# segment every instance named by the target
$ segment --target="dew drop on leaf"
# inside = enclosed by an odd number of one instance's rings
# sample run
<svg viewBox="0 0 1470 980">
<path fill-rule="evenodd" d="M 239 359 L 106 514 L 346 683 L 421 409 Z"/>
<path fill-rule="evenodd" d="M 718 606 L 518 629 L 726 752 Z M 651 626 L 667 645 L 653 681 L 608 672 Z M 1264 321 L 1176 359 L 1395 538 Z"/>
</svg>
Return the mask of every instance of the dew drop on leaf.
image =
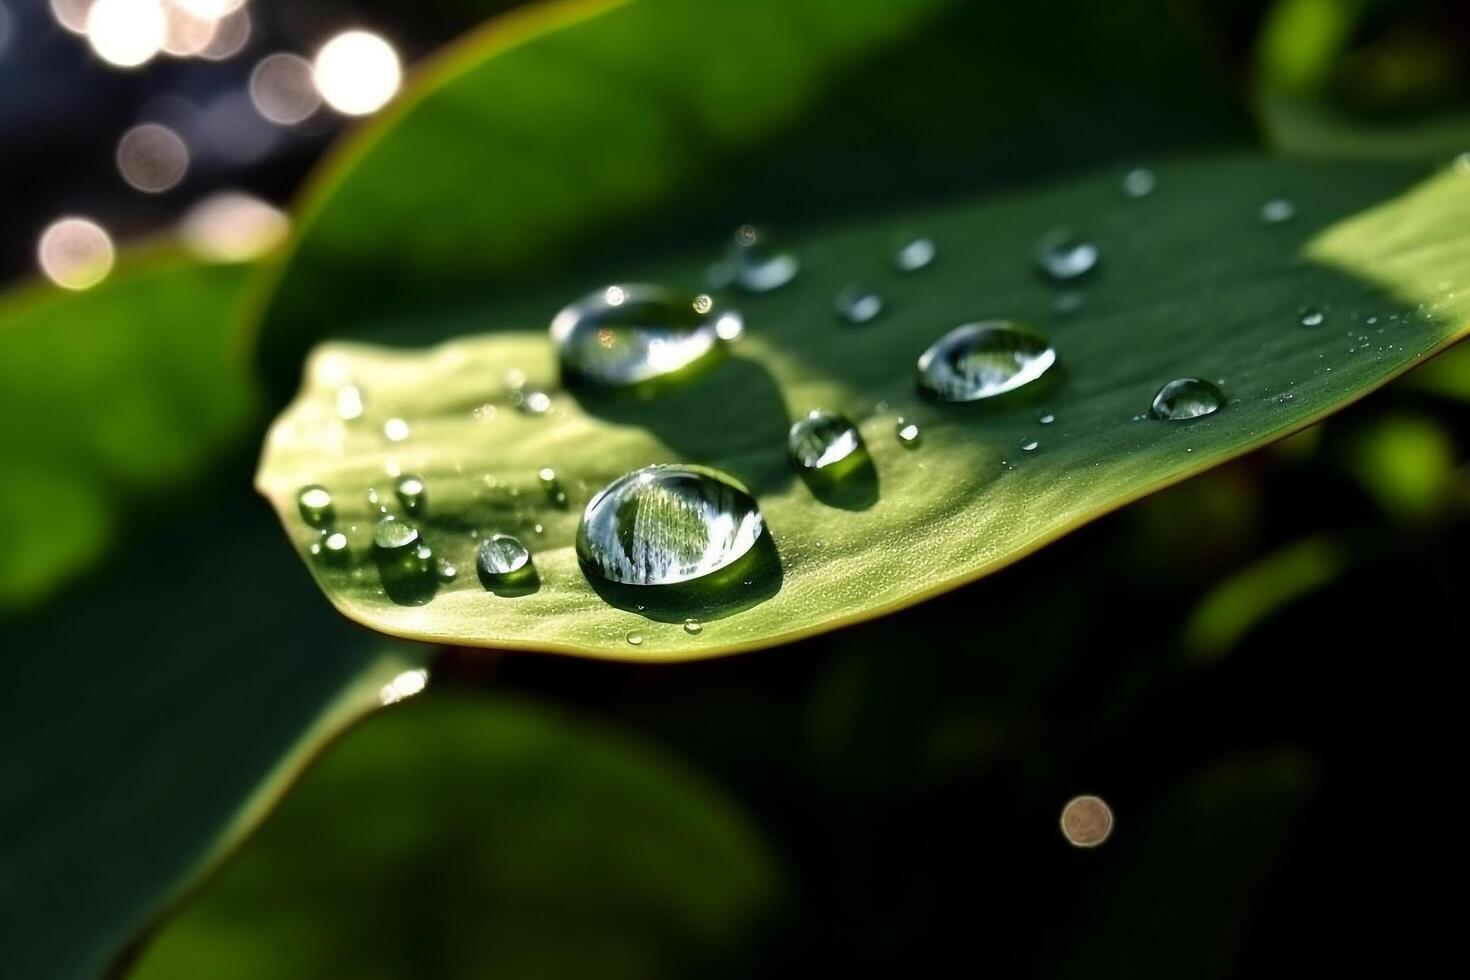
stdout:
<svg viewBox="0 0 1470 980">
<path fill-rule="evenodd" d="M 332 522 L 334 515 L 334 508 L 332 496 L 326 488 L 319 485 L 311 485 L 301 489 L 298 495 L 298 507 L 304 521 L 315 527 L 324 527 Z"/>
<path fill-rule="evenodd" d="M 414 474 L 404 474 L 395 482 L 395 493 L 400 503 L 406 512 L 413 514 L 420 514 L 426 509 L 427 501 L 426 488 L 423 478 Z"/>
<path fill-rule="evenodd" d="M 895 431 L 899 443 L 906 448 L 913 449 L 918 447 L 922 440 L 922 433 L 918 424 L 900 417 L 896 423 Z"/>
<path fill-rule="evenodd" d="M 800 262 L 792 253 L 773 247 L 765 230 L 754 225 L 746 224 L 736 228 L 724 259 L 710 269 L 710 283 L 717 288 L 732 286 L 749 293 L 764 293 L 777 289 L 793 280 L 799 272 Z"/>
<path fill-rule="evenodd" d="M 1041 238 L 1037 245 L 1036 258 L 1039 267 L 1043 274 L 1054 281 L 1070 281 L 1085 275 L 1096 267 L 1101 257 L 1100 249 L 1095 243 L 1071 230 L 1062 228 L 1051 231 Z"/>
<path fill-rule="evenodd" d="M 833 466 L 847 459 L 863 448 L 862 439 L 853 423 L 842 415 L 821 410 L 814 410 L 792 425 L 789 432 L 789 450 L 792 461 L 800 470 L 817 471 Z"/>
<path fill-rule="evenodd" d="M 936 247 L 931 239 L 924 237 L 915 237 L 904 242 L 895 250 L 893 261 L 895 268 L 901 272 L 914 272 L 925 268 L 932 263 L 936 255 Z"/>
<path fill-rule="evenodd" d="M 1225 398 L 1220 388 L 1210 381 L 1198 378 L 1180 378 L 1165 384 L 1154 397 L 1149 412 L 1150 417 L 1163 420 L 1179 421 L 1193 419 L 1212 414 L 1223 406 Z"/>
<path fill-rule="evenodd" d="M 1279 225 L 1290 221 L 1295 217 L 1296 211 L 1295 205 L 1290 200 L 1283 198 L 1275 198 L 1264 203 L 1260 210 L 1260 218 L 1263 223 L 1270 225 Z"/>
<path fill-rule="evenodd" d="M 1299 315 L 1300 323 L 1306 327 L 1316 327 L 1320 326 L 1324 323 L 1326 318 L 1324 313 L 1320 310 L 1312 307 L 1306 307 L 1301 310 Z"/>
<path fill-rule="evenodd" d="M 479 545 L 476 556 L 478 569 L 482 577 L 490 583 L 501 584 L 528 571 L 531 564 L 530 553 L 520 540 L 512 535 L 497 533 L 486 538 Z"/>
<path fill-rule="evenodd" d="M 849 325 L 863 325 L 871 322 L 879 316 L 884 307 L 884 302 L 880 294 L 873 290 L 862 286 L 850 286 L 838 293 L 834 301 L 834 308 L 839 318 Z"/>
<path fill-rule="evenodd" d="M 977 401 L 1011 392 L 1033 382 L 1047 372 L 1056 363 L 1056 353 L 1048 339 L 1032 328 L 1013 321 L 996 320 L 966 324 L 954 329 L 935 342 L 918 360 L 919 384 L 922 390 L 944 401 L 959 402 Z"/>
<path fill-rule="evenodd" d="M 550 334 L 559 356 L 563 376 L 570 381 L 608 387 L 622 387 L 634 385 L 686 369 L 717 351 L 721 341 L 738 337 L 744 326 L 739 313 L 719 309 L 709 296 L 686 297 L 658 286 L 630 284 L 607 286 L 562 309 L 552 321 Z"/>
</svg>

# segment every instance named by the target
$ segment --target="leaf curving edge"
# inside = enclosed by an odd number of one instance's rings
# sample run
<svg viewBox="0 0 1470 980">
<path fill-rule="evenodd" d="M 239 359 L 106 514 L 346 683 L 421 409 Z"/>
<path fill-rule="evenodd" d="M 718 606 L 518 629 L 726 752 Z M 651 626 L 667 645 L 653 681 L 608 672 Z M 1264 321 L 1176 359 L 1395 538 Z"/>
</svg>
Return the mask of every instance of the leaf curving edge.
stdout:
<svg viewBox="0 0 1470 980">
<path fill-rule="evenodd" d="M 1252 157 L 1174 161 L 1158 167 L 1158 191 L 1141 201 L 1123 197 L 1111 172 L 1017 195 L 835 229 L 792 243 L 804 262 L 801 277 L 780 292 L 736 299 L 750 329 L 731 355 L 706 374 L 648 401 L 607 400 L 563 390 L 544 325 L 562 304 L 598 283 L 582 282 L 477 308 L 421 313 L 416 335 L 447 337 L 488 326 L 496 331 L 418 352 L 329 343 L 313 354 L 304 390 L 271 429 L 257 480 L 329 598 L 349 617 L 391 635 L 438 642 L 647 661 L 694 659 L 770 646 L 894 611 L 994 572 L 1103 513 L 1298 430 L 1361 397 L 1464 335 L 1470 323 L 1457 279 L 1469 254 L 1470 180 L 1451 172 L 1414 187 L 1404 168 L 1292 164 Z M 780 561 L 777 580 L 739 583 L 716 606 L 607 600 L 583 576 L 573 549 L 578 513 L 589 497 L 621 473 L 653 462 L 694 462 L 724 470 L 749 487 L 760 503 Z M 1006 316 L 1042 325 L 1058 348 L 1062 377 L 1045 392 L 1002 405 L 935 405 L 915 396 L 913 361 L 937 336 L 961 322 Z M 457 578 L 406 604 L 385 593 L 368 554 L 375 509 L 366 494 L 392 502 L 392 473 L 420 473 L 428 484 L 428 510 L 416 518 L 430 547 L 462 570 Z M 814 407 L 844 412 L 857 422 L 875 463 L 875 501 L 851 508 L 820 499 L 788 468 L 785 427 Z M 1083 230 L 1100 244 L 1104 258 L 1077 313 L 1059 314 L 1031 259 L 1038 236 L 1063 223 Z M 530 594 L 499 597 L 473 576 L 473 533 L 518 533 L 533 551 L 540 582 Z M 1185 424 L 1140 419 L 1158 386 L 1181 375 L 1215 379 L 1228 394 L 1224 411 Z M 296 513 L 296 492 L 307 483 L 329 487 L 353 558 L 340 566 L 307 554 L 320 534 Z M 864 329 L 844 326 L 831 313 L 832 296 L 856 277 L 874 283 L 890 301 L 884 317 Z M 609 281 L 655 281 L 697 290 L 708 255 L 607 272 Z M 902 277 L 887 264 L 896 234 L 920 228 L 940 249 L 932 268 Z M 516 412 L 507 374 L 550 394 L 552 410 L 541 417 Z M 1279 227 L 1259 220 L 1260 203 L 1282 194 L 1294 200 L 1297 218 Z M 345 422 L 335 411 L 336 392 L 349 381 L 364 393 L 363 417 Z M 565 508 L 546 497 L 536 473 L 556 468 L 570 499 Z M 893 436 L 898 415 L 919 422 L 924 444 L 910 451 Z M 382 435 L 388 418 L 404 420 L 409 437 L 395 443 Z M 1301 325 L 1306 305 L 1327 311 L 1322 328 Z M 697 636 L 681 629 L 685 616 L 704 620 Z"/>
</svg>

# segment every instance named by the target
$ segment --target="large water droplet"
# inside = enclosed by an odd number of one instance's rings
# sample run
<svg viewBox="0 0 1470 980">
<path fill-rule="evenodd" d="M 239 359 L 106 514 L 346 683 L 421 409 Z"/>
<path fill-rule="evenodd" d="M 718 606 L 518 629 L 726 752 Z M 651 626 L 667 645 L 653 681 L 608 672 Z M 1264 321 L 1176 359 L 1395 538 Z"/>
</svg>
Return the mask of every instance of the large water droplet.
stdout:
<svg viewBox="0 0 1470 980">
<path fill-rule="evenodd" d="M 894 253 L 893 261 L 896 268 L 902 272 L 912 272 L 925 268 L 933 262 L 936 254 L 936 248 L 932 240 L 924 237 L 916 237 L 901 244 Z"/>
<path fill-rule="evenodd" d="M 1170 420 L 1187 420 L 1209 415 L 1219 410 L 1224 404 L 1224 394 L 1218 386 L 1208 380 L 1197 378 L 1181 378 L 1169 382 L 1158 391 L 1151 404 L 1149 415 L 1155 419 Z"/>
<path fill-rule="evenodd" d="M 330 524 L 334 516 L 333 500 L 329 491 L 320 485 L 311 485 L 301 489 L 298 495 L 298 506 L 303 520 L 315 527 L 322 527 Z"/>
<path fill-rule="evenodd" d="M 1046 276 L 1057 281 L 1073 280 L 1086 274 L 1096 267 L 1100 258 L 1100 250 L 1096 244 L 1069 229 L 1057 229 L 1043 236 L 1038 243 L 1036 256 L 1039 267 Z"/>
<path fill-rule="evenodd" d="M 711 283 L 717 287 L 733 285 L 742 290 L 753 293 L 763 293 L 779 288 L 794 279 L 800 268 L 800 262 L 793 254 L 773 248 L 765 231 L 753 225 L 745 224 L 736 229 L 725 259 L 710 270 Z"/>
<path fill-rule="evenodd" d="M 551 336 L 559 353 L 563 373 L 570 379 L 611 387 L 634 385 L 687 368 L 715 351 L 722 337 L 738 336 L 739 313 L 718 310 L 708 296 L 685 298 L 659 286 L 635 285 L 613 285 L 589 295 L 559 312 L 551 324 Z"/>
<path fill-rule="evenodd" d="M 477 564 L 482 577 L 495 581 L 502 581 L 525 573 L 531 560 L 530 553 L 518 538 L 505 534 L 493 534 L 481 542 L 477 550 Z"/>
<path fill-rule="evenodd" d="M 407 552 L 408 549 L 419 545 L 419 532 L 417 528 L 390 515 L 381 519 L 374 528 L 373 538 L 375 547 L 384 552 L 393 553 Z"/>
<path fill-rule="evenodd" d="M 997 320 L 965 324 L 947 333 L 932 345 L 918 360 L 919 384 L 922 389 L 945 401 L 964 402 L 980 400 L 1011 392 L 1039 378 L 1056 363 L 1056 354 L 1049 341 L 1037 331 L 1018 322 Z"/>
<path fill-rule="evenodd" d="M 426 509 L 427 501 L 426 488 L 423 478 L 414 474 L 404 474 L 395 482 L 395 493 L 405 511 L 411 514 L 417 514 L 422 512 Z"/>
<path fill-rule="evenodd" d="M 859 286 L 851 286 L 839 292 L 835 298 L 834 307 L 837 314 L 842 320 L 852 325 L 861 325 L 871 322 L 882 312 L 884 305 L 881 295 L 871 289 Z"/>
<path fill-rule="evenodd" d="M 717 471 L 693 466 L 658 464 L 628 473 L 612 482 L 588 503 L 578 530 L 576 548 L 584 568 L 618 584 L 659 585 L 687 582 L 724 569 L 750 552 L 764 532 L 763 518 L 756 503 L 745 490 Z"/>
<path fill-rule="evenodd" d="M 851 421 L 841 415 L 820 410 L 814 410 L 792 425 L 789 434 L 789 449 L 792 460 L 800 468 L 813 471 L 827 468 L 844 461 L 863 448 L 861 436 Z"/>
<path fill-rule="evenodd" d="M 1277 198 L 1265 202 L 1260 209 L 1260 217 L 1263 223 L 1274 225 L 1285 223 L 1290 221 L 1295 217 L 1296 211 L 1295 205 L 1289 200 L 1284 198 Z"/>
</svg>

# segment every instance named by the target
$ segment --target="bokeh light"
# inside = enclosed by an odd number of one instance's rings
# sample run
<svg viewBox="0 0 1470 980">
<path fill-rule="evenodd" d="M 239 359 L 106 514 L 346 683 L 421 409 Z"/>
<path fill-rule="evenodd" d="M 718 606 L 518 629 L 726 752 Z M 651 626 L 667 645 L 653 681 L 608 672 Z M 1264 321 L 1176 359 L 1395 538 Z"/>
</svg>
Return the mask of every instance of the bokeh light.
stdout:
<svg viewBox="0 0 1470 980">
<path fill-rule="evenodd" d="M 148 193 L 161 193 L 178 185 L 187 173 L 190 160 L 189 150 L 181 137 L 170 128 L 156 123 L 145 123 L 128 130 L 119 141 L 116 156 L 117 165 L 125 181 L 135 189 Z"/>
<path fill-rule="evenodd" d="M 321 97 L 315 86 L 311 64 L 297 55 L 286 53 L 276 53 L 263 58 L 252 71 L 249 82 L 250 97 L 257 111 L 266 119 L 279 124 L 288 125 L 302 122 L 316 112 L 321 103 Z"/>
<path fill-rule="evenodd" d="M 50 7 L 54 18 L 61 27 L 75 34 L 85 34 L 87 29 L 87 16 L 94 0 L 50 0 Z"/>
<path fill-rule="evenodd" d="M 210 20 L 217 20 L 241 8 L 244 4 L 244 0 L 171 0 L 180 9 L 201 19 Z"/>
<path fill-rule="evenodd" d="M 74 290 L 85 290 L 103 281 L 111 271 L 115 260 L 115 250 L 109 234 L 97 223 L 83 217 L 67 217 L 58 220 L 45 229 L 38 244 L 37 257 L 42 272 L 57 285 Z"/>
<path fill-rule="evenodd" d="M 1105 801 L 1094 795 L 1081 795 L 1070 800 L 1064 807 L 1060 820 L 1061 829 L 1068 842 L 1079 848 L 1090 848 L 1099 846 L 1105 842 L 1112 833 L 1114 821 L 1112 810 Z"/>
<path fill-rule="evenodd" d="M 199 55 L 213 42 L 217 32 L 217 19 L 198 15 L 182 6 L 180 0 L 169 0 L 165 5 L 166 27 L 162 48 L 165 53 L 177 57 L 191 57 Z"/>
<path fill-rule="evenodd" d="M 196 256 L 208 261 L 223 262 L 240 262 L 254 259 L 278 245 L 289 231 L 289 220 L 283 212 L 259 198 L 237 191 L 225 191 L 210 196 L 193 207 L 185 216 L 179 232 L 184 243 Z"/>
<path fill-rule="evenodd" d="M 365 115 L 377 111 L 395 95 L 401 83 L 401 66 L 398 54 L 383 38 L 369 32 L 354 30 L 337 35 L 327 42 L 317 54 L 314 63 L 314 79 L 322 98 L 334 109 L 346 115 Z"/>
<path fill-rule="evenodd" d="M 227 60 L 242 51 L 252 36 L 252 23 L 248 10 L 242 7 L 216 20 L 213 38 L 197 55 L 204 59 L 214 61 Z"/>
<path fill-rule="evenodd" d="M 96 0 L 86 15 L 86 32 L 89 44 L 98 57 L 115 66 L 127 68 L 136 67 L 149 61 L 161 51 L 167 31 L 167 19 L 160 0 Z"/>
</svg>

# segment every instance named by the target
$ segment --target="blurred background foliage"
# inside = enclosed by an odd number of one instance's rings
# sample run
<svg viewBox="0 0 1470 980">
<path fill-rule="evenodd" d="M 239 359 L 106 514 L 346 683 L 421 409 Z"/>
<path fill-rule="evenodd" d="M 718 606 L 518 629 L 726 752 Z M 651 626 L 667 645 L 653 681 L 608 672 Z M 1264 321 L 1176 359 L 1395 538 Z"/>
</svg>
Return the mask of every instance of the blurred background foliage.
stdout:
<svg viewBox="0 0 1470 980">
<path fill-rule="evenodd" d="M 728 661 L 660 668 L 391 647 L 335 619 L 260 502 L 244 492 L 265 419 L 307 345 L 373 303 L 390 314 L 467 284 L 488 293 L 601 258 L 712 242 L 751 215 L 793 226 L 1185 152 L 1263 145 L 1290 155 L 1408 160 L 1430 172 L 1470 148 L 1470 22 L 1459 0 L 1123 0 L 1113 3 L 854 5 L 848 20 L 819 5 L 638 3 L 647 24 L 710 16 L 709 47 L 667 54 L 694 75 L 720 81 L 720 117 L 689 121 L 681 87 L 642 89 L 629 125 L 667 121 L 666 138 L 640 144 L 617 129 L 554 133 L 535 99 L 576 78 L 567 104 L 605 112 L 596 82 L 564 70 L 661 50 L 658 34 L 637 30 L 543 65 L 484 63 L 532 162 L 566 181 L 595 176 L 601 147 L 620 164 L 588 200 L 499 194 L 495 176 L 525 165 L 515 154 L 477 176 L 475 214 L 514 216 L 512 247 L 485 255 L 413 216 L 457 189 L 432 177 L 506 148 L 474 145 L 475 106 L 462 133 L 426 134 L 420 160 L 394 160 L 357 216 L 282 288 L 291 316 L 267 321 L 256 361 L 243 322 L 261 260 L 154 244 L 126 251 L 107 280 L 84 293 L 20 284 L 0 303 L 0 502 L 7 532 L 0 558 L 0 738 L 0 918 L 8 977 L 481 976 L 493 969 L 515 977 L 874 974 L 949 964 L 1015 976 L 1252 976 L 1302 970 L 1423 969 L 1455 954 L 1453 908 L 1420 884 L 1425 867 L 1457 871 L 1450 775 L 1459 761 L 1453 655 L 1462 644 L 1470 356 L 1455 350 L 1324 424 L 1105 519 L 987 581 L 867 626 Z M 1 277 L 30 277 L 42 228 L 62 214 L 88 214 L 120 240 L 168 239 L 201 198 L 236 187 L 282 207 L 345 123 L 325 108 L 288 127 L 262 122 L 243 93 L 258 59 L 275 50 L 306 54 L 339 29 L 360 24 L 390 38 L 409 63 L 511 3 L 250 2 L 252 33 L 242 50 L 219 61 L 159 59 L 134 72 L 109 68 L 39 0 L 0 0 Z M 188 176 L 163 194 L 138 194 L 116 172 L 118 136 L 146 120 L 175 124 L 192 150 Z M 1069 849 L 1056 828 L 1061 804 L 1080 792 L 1100 793 L 1118 816 L 1114 838 L 1093 852 Z M 345 721 L 346 731 L 233 861 L 221 862 Z"/>
</svg>

